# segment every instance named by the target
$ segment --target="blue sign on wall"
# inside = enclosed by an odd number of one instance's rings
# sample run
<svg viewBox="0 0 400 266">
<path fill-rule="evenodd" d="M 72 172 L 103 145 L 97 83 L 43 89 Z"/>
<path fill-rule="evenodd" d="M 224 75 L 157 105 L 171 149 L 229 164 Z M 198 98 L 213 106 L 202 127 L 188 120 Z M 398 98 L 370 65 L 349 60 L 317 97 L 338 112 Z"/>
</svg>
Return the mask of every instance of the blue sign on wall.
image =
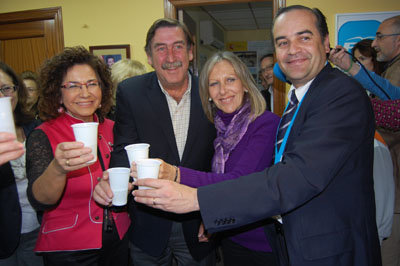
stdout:
<svg viewBox="0 0 400 266">
<path fill-rule="evenodd" d="M 340 28 L 338 34 L 338 44 L 344 46 L 347 50 L 351 50 L 354 45 L 358 42 L 363 39 L 375 39 L 375 34 L 381 22 L 376 20 L 366 20 L 364 21 L 350 21 L 343 24 Z"/>
</svg>

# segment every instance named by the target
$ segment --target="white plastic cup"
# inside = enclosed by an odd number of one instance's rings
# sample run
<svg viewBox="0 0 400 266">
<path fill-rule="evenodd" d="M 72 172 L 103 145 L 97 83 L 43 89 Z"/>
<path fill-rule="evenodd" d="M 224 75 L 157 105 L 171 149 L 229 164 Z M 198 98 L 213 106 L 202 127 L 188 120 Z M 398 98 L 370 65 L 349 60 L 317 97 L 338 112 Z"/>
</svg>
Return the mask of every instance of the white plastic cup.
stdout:
<svg viewBox="0 0 400 266">
<path fill-rule="evenodd" d="M 0 97 L 0 132 L 8 132 L 13 134 L 16 135 L 15 127 L 14 123 L 12 106 L 11 105 L 11 97 Z"/>
<path fill-rule="evenodd" d="M 90 161 L 86 162 L 89 164 L 97 161 L 97 147 L 98 127 L 98 123 L 96 122 L 88 122 L 86 123 L 79 123 L 71 125 L 71 128 L 72 126 L 76 141 L 83 142 L 85 147 L 89 147 L 93 150 L 90 152 L 94 155 L 94 159 Z"/>
<path fill-rule="evenodd" d="M 117 167 L 115 168 L 110 168 L 106 171 L 109 173 L 109 180 L 110 186 L 114 196 L 113 195 L 112 204 L 115 206 L 123 206 L 127 204 L 128 190 L 129 179 L 130 173 L 130 168 Z"/>
<path fill-rule="evenodd" d="M 137 171 L 138 179 L 149 178 L 157 179 L 158 177 L 159 172 L 159 168 L 161 164 L 161 161 L 153 159 L 141 159 L 136 162 L 137 166 Z M 152 189 L 151 187 L 143 186 L 139 186 L 139 189 Z"/>
<path fill-rule="evenodd" d="M 136 162 L 142 159 L 148 159 L 149 155 L 149 149 L 150 145 L 146 143 L 139 143 L 135 144 L 132 144 L 125 147 L 125 149 L 127 153 L 129 161 L 129 165 L 131 166 L 133 162 Z"/>
</svg>

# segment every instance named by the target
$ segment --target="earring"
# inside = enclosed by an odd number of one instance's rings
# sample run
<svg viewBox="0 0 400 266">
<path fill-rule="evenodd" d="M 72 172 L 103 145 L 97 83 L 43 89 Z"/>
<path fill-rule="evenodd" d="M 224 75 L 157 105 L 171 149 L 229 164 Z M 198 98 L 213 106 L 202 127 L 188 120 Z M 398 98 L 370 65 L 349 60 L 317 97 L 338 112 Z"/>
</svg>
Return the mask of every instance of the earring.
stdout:
<svg viewBox="0 0 400 266">
<path fill-rule="evenodd" d="M 246 88 L 245 93 L 248 93 L 248 90 Z"/>
<path fill-rule="evenodd" d="M 210 102 L 212 102 L 212 98 L 210 96 L 208 100 Z"/>
<path fill-rule="evenodd" d="M 98 109 L 102 108 L 101 107 L 101 104 L 99 104 Z"/>
</svg>

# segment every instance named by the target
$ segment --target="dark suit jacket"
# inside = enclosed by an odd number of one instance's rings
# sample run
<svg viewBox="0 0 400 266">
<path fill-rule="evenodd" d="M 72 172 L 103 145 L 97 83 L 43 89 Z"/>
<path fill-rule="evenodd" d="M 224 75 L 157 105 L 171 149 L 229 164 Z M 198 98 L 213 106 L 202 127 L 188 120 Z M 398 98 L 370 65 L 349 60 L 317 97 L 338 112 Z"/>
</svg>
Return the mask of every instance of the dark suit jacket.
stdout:
<svg viewBox="0 0 400 266">
<path fill-rule="evenodd" d="M 128 79 L 120 84 L 117 91 L 116 120 L 114 131 L 114 150 L 112 154 L 110 166 L 129 166 L 128 159 L 124 147 L 129 144 L 142 142 L 151 144 L 149 158 L 160 158 L 169 163 L 203 171 L 209 171 L 211 167 L 211 160 L 214 152 L 212 143 L 215 137 L 215 129 L 212 123 L 208 121 L 203 111 L 200 100 L 198 88 L 198 79 L 192 76 L 191 102 L 190 120 L 185 149 L 181 161 L 178 153 L 171 119 L 167 102 L 165 96 L 161 90 L 155 71 L 146 74 Z M 199 243 L 197 237 L 200 221 L 200 216 L 198 212 L 185 215 L 177 215 L 160 211 L 135 203 L 131 199 L 130 210 L 130 215 L 132 222 L 130 240 L 137 246 L 152 256 L 159 256 L 166 246 L 170 235 L 172 221 L 183 222 L 183 228 L 186 242 L 193 257 L 199 259 L 208 254 L 212 245 L 205 243 Z"/>
<path fill-rule="evenodd" d="M 21 211 L 18 193 L 13 172 L 10 163 L 8 162 L 0 166 L 0 240 L 0 259 L 9 257 L 17 247 L 19 243 L 21 228 Z M 23 126 L 25 136 L 27 137 L 36 126 L 40 124 L 40 121 L 34 120 L 36 121 Z"/>
<path fill-rule="evenodd" d="M 338 266 L 342 265 L 351 266 L 381 266 L 379 244 L 375 219 L 375 207 L 372 171 L 373 159 L 374 118 L 370 103 L 362 87 L 353 79 L 327 65 L 316 77 L 306 94 L 291 131 L 282 162 L 263 171 L 235 180 L 206 187 L 199 188 L 198 195 L 202 218 L 207 229 L 211 232 L 225 230 L 278 214 L 282 214 L 284 231 L 291 265 L 300 266 Z"/>
</svg>

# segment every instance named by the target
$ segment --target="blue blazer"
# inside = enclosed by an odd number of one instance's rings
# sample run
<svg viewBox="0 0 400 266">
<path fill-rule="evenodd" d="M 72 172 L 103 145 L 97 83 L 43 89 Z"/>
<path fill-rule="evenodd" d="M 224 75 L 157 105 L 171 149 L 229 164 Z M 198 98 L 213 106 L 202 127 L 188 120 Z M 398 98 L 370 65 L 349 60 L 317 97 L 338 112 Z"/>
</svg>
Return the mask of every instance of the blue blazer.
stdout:
<svg viewBox="0 0 400 266">
<path fill-rule="evenodd" d="M 160 158 L 170 164 L 183 166 L 193 169 L 204 171 L 209 171 L 211 167 L 211 160 L 214 152 L 212 144 L 216 134 L 213 124 L 207 120 L 201 105 L 198 88 L 198 79 L 192 75 L 191 101 L 189 126 L 186 143 L 182 159 L 180 160 L 167 101 L 159 85 L 156 73 L 153 72 L 127 79 L 119 84 L 117 91 L 116 117 L 114 129 L 114 150 L 111 157 L 110 167 L 120 166 L 129 167 L 127 156 L 124 147 L 129 144 L 142 142 L 150 144 L 149 158 Z M 159 256 L 166 247 L 171 231 L 172 221 L 182 222 L 186 242 L 193 257 L 199 259 L 205 257 L 213 247 L 212 243 L 199 243 L 197 235 L 200 223 L 200 216 L 198 212 L 185 215 L 178 215 L 156 210 L 137 203 L 131 200 L 129 206 L 130 217 L 132 221 L 130 233 L 130 241 L 147 253 L 153 256 Z"/>
<path fill-rule="evenodd" d="M 371 266 L 381 266 L 380 249 L 375 219 L 375 209 L 373 179 L 372 175 L 373 159 L 374 117 L 368 97 L 358 82 L 328 65 L 315 77 L 304 99 L 295 121 L 281 162 L 261 172 L 234 180 L 210 186 L 199 188 L 198 195 L 202 218 L 207 229 L 211 232 L 224 230 L 236 227 L 275 215 L 282 214 L 283 224 L 290 264 L 298 266 L 352 266 L 356 265 Z"/>
</svg>

